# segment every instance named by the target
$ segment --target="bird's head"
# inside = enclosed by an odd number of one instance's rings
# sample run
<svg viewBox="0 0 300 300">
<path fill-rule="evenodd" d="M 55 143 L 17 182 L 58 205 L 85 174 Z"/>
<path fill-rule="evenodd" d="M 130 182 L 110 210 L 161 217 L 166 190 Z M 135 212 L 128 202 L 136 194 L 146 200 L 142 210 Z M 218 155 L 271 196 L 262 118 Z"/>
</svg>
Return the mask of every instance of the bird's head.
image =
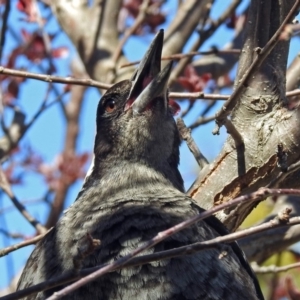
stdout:
<svg viewBox="0 0 300 300">
<path fill-rule="evenodd" d="M 179 161 L 179 148 L 180 140 L 177 128 L 173 117 L 174 111 L 179 107 L 175 103 L 169 104 L 167 85 L 173 62 L 169 63 L 162 71 L 160 66 L 163 41 L 163 31 L 161 30 L 154 39 L 131 79 L 120 82 L 114 85 L 104 94 L 99 103 L 97 111 L 97 131 L 94 150 L 95 154 L 95 162 L 101 162 L 109 160 L 125 160 L 129 162 L 142 162 L 159 170 L 161 168 L 165 169 L 168 164 L 170 168 L 177 168 Z"/>
</svg>

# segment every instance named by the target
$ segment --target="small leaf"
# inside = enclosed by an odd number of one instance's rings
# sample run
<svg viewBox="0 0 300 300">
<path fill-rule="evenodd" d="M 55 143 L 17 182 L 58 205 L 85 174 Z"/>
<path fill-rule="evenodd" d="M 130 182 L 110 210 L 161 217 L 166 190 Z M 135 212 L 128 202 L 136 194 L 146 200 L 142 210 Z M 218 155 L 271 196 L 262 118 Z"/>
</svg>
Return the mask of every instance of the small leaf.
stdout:
<svg viewBox="0 0 300 300">
<path fill-rule="evenodd" d="M 51 53 L 53 58 L 64 58 L 68 56 L 69 54 L 69 49 L 66 47 L 58 47 L 60 48 L 52 49 Z"/>
<path fill-rule="evenodd" d="M 37 22 L 37 9 L 36 2 L 32 0 L 18 0 L 16 6 L 18 10 L 26 14 L 27 15 L 27 19 L 26 17 L 25 21 L 30 22 Z"/>
</svg>

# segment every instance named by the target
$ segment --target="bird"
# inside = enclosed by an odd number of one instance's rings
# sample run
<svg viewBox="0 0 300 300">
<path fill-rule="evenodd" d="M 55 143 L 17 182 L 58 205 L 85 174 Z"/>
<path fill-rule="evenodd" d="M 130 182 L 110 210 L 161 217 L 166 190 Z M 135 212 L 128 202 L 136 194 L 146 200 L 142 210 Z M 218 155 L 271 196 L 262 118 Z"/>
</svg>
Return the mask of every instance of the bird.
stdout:
<svg viewBox="0 0 300 300">
<path fill-rule="evenodd" d="M 118 82 L 108 89 L 99 102 L 96 114 L 96 130 L 93 166 L 73 204 L 65 211 L 53 229 L 38 242 L 27 262 L 19 281 L 17 290 L 21 290 L 39 283 L 56 278 L 65 272 L 80 268 L 87 268 L 113 262 L 127 255 L 160 232 L 173 226 L 204 211 L 193 199 L 184 193 L 184 183 L 178 168 L 180 156 L 179 149 L 181 141 L 174 117 L 177 108 L 168 97 L 168 82 L 172 67 L 172 61 L 161 70 L 161 61 L 164 33 L 161 29 L 154 38 L 131 79 Z M 111 272 L 102 276 L 67 295 L 63 299 L 74 300 L 81 299 L 122 300 L 137 299 L 141 300 L 230 299 L 264 299 L 256 277 L 238 244 L 234 242 L 188 255 L 159 260 L 136 266 L 132 266 Z M 148 254 L 176 248 L 211 239 L 228 233 L 226 228 L 216 217 L 212 216 L 175 234 L 142 253 Z M 22 299 L 46 299 L 62 286 L 27 296 Z M 77 259 L 87 246 L 87 236 L 100 243 L 89 254 Z"/>
</svg>

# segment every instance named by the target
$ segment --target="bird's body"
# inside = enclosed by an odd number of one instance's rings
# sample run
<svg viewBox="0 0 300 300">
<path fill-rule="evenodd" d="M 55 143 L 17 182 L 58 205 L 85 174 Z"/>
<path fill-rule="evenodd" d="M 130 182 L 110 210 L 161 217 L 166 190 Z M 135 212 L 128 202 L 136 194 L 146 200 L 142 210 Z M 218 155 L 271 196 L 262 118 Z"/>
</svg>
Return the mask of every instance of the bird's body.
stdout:
<svg viewBox="0 0 300 300">
<path fill-rule="evenodd" d="M 145 89 L 145 73 L 136 75 L 135 81 L 144 76 L 142 87 L 138 87 L 138 92 L 132 81 L 124 81 L 111 88 L 103 97 L 99 105 L 97 115 L 97 132 L 94 151 L 95 155 L 94 167 L 73 205 L 68 209 L 55 227 L 37 245 L 28 261 L 20 280 L 18 289 L 23 289 L 43 281 L 55 278 L 69 270 L 73 270 L 77 262 L 78 254 L 87 247 L 87 234 L 93 238 L 101 241 L 101 245 L 79 261 L 79 268 L 92 267 L 113 261 L 128 254 L 158 233 L 198 214 L 202 211 L 192 199 L 183 193 L 183 183 L 177 167 L 179 160 L 179 135 L 170 110 L 161 99 L 161 94 L 155 97 L 159 100 L 140 104 L 139 95 Z M 122 269 L 106 274 L 63 298 L 64 299 L 140 300 L 211 299 L 263 299 L 256 279 L 235 242 L 189 255 L 152 262 L 142 265 Z M 211 217 L 172 236 L 142 254 L 147 254 L 175 248 L 210 239 L 226 233 L 225 227 L 215 218 Z M 29 297 L 25 299 L 44 299 L 55 291 L 49 290 Z M 158 71 L 148 65 L 147 76 L 156 78 Z M 158 83 L 167 76 L 162 70 Z"/>
</svg>

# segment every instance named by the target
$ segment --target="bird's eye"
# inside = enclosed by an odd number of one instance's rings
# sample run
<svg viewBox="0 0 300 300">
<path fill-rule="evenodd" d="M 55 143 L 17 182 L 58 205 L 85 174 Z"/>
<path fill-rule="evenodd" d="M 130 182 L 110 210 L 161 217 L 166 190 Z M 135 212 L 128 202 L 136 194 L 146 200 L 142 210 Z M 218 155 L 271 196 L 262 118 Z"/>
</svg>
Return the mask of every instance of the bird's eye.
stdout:
<svg viewBox="0 0 300 300">
<path fill-rule="evenodd" d="M 114 100 L 109 100 L 105 105 L 105 110 L 108 114 L 109 113 L 113 112 L 116 108 L 116 104 Z"/>
</svg>

